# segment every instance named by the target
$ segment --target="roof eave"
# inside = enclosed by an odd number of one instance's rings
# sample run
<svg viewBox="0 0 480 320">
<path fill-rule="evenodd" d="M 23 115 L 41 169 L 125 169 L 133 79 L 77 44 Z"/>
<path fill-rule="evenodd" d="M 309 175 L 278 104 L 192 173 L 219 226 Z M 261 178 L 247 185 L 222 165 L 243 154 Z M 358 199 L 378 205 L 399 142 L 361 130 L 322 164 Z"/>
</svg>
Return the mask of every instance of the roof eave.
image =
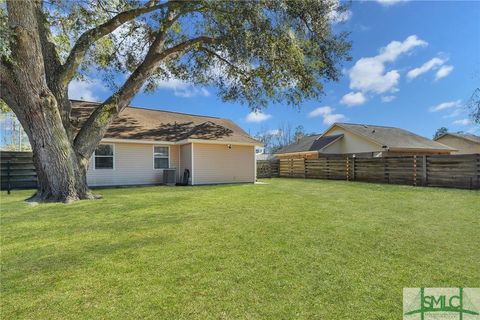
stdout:
<svg viewBox="0 0 480 320">
<path fill-rule="evenodd" d="M 413 148 L 395 147 L 389 147 L 388 150 L 391 151 L 425 151 L 444 152 L 449 152 L 458 151 L 457 149 L 451 148 Z"/>
<path fill-rule="evenodd" d="M 302 154 L 319 153 L 319 150 L 313 150 L 309 151 L 303 151 L 291 152 L 275 153 L 273 154 L 278 155 L 285 155 Z"/>
<path fill-rule="evenodd" d="M 129 139 L 109 138 L 105 138 L 101 140 L 102 142 L 119 143 L 145 144 L 171 145 L 181 145 L 191 143 L 196 143 L 219 144 L 243 145 L 254 146 L 263 146 L 263 144 L 259 142 L 257 143 L 240 142 L 230 141 L 217 140 L 195 139 L 186 139 L 178 141 L 165 141 L 144 139 Z"/>
<path fill-rule="evenodd" d="M 189 138 L 187 139 L 181 140 L 176 142 L 175 144 L 179 144 L 179 145 L 191 143 L 195 143 L 214 144 L 228 144 L 235 145 L 254 146 L 263 147 L 264 145 L 263 143 L 259 142 L 241 142 L 222 140 L 215 140 L 199 139 L 195 139 Z"/>
<path fill-rule="evenodd" d="M 169 145 L 173 145 L 177 144 L 176 142 L 146 139 L 138 139 L 110 138 L 104 138 L 100 141 L 104 142 L 117 143 L 123 143 L 144 144 L 150 144 Z"/>
</svg>

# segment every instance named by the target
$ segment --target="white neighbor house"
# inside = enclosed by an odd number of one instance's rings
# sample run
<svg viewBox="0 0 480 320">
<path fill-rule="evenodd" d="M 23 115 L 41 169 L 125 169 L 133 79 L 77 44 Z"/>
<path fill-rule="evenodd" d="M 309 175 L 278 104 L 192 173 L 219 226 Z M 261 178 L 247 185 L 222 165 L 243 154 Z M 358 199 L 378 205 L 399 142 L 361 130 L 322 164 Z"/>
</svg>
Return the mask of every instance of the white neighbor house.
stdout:
<svg viewBox="0 0 480 320">
<path fill-rule="evenodd" d="M 176 180 L 182 183 L 185 170 L 189 171 L 188 184 L 193 185 L 231 183 L 254 183 L 256 179 L 256 169 L 255 148 L 262 145 L 230 120 L 219 118 L 131 107 L 127 107 L 112 123 L 90 161 L 87 177 L 89 186 L 147 185 L 162 183 L 164 169 L 176 168 Z M 72 101 L 73 108 L 72 116 L 77 117 L 80 125 L 98 104 L 90 102 Z"/>
</svg>

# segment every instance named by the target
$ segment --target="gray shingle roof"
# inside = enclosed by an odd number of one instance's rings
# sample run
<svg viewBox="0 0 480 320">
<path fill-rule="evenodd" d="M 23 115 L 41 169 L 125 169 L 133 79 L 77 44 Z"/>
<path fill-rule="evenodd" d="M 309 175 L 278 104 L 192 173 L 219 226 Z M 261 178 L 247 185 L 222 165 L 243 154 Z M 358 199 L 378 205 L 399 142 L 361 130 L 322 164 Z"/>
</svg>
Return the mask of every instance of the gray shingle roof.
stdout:
<svg viewBox="0 0 480 320">
<path fill-rule="evenodd" d="M 286 146 L 282 148 L 276 152 L 277 154 L 288 153 L 302 152 L 313 151 L 317 151 L 323 148 L 332 142 L 341 137 L 343 137 L 343 134 L 338 135 L 326 136 L 322 136 L 318 134 L 316 135 L 312 135 L 306 136 L 300 139 L 296 142 Z"/>
<path fill-rule="evenodd" d="M 385 146 L 390 149 L 422 149 L 445 150 L 456 150 L 445 145 L 418 135 L 403 129 L 392 127 L 360 124 L 336 123 L 339 127 L 345 128 L 344 129 L 357 134 L 377 143 L 381 146 Z"/>
</svg>

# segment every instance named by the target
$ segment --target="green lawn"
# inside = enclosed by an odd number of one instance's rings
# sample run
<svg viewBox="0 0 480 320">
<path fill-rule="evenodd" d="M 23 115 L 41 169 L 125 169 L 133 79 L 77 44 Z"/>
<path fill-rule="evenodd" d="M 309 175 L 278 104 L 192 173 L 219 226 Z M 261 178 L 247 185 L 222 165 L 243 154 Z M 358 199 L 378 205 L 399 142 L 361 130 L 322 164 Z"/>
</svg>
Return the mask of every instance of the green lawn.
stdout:
<svg viewBox="0 0 480 320">
<path fill-rule="evenodd" d="M 480 193 L 473 191 L 311 180 L 267 179 L 265 185 L 238 185 L 195 187 L 150 187 L 97 190 L 105 199 L 69 204 L 45 204 L 32 206 L 22 202 L 32 191 L 14 191 L 9 197 L 3 192 L 1 198 L 1 318 L 58 319 L 398 319 L 402 316 L 402 288 L 407 287 L 480 287 Z"/>
</svg>

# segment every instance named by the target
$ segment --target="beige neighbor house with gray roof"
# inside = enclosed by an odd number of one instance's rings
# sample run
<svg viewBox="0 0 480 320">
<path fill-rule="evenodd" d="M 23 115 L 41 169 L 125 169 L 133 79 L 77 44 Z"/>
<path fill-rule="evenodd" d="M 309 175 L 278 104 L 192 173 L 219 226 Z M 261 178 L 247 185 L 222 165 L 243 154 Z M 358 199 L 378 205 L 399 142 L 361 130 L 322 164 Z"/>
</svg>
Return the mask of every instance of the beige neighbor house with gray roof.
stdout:
<svg viewBox="0 0 480 320">
<path fill-rule="evenodd" d="M 434 140 L 436 141 L 456 149 L 458 150 L 453 152 L 455 154 L 469 154 L 480 153 L 480 137 L 472 134 L 449 133 L 445 133 Z"/>
<path fill-rule="evenodd" d="M 280 159 L 297 158 L 313 159 L 318 158 L 320 154 L 354 154 L 359 156 L 372 157 L 397 156 L 404 155 L 422 155 L 449 154 L 457 150 L 456 149 L 420 136 L 408 131 L 399 128 L 383 126 L 342 123 L 335 123 L 322 134 L 306 136 L 298 141 L 279 150 L 276 154 Z"/>
<path fill-rule="evenodd" d="M 112 123 L 90 161 L 87 173 L 87 182 L 91 186 L 145 185 L 162 183 L 165 169 L 176 169 L 176 180 L 191 185 L 231 183 L 254 183 L 256 178 L 255 146 L 263 146 L 234 123 L 227 119 L 132 107 L 127 107 Z M 84 101 L 72 101 L 72 116 L 76 118 L 79 126 L 85 121 L 98 104 Z M 183 176 L 188 170 L 188 177 Z"/>
</svg>

